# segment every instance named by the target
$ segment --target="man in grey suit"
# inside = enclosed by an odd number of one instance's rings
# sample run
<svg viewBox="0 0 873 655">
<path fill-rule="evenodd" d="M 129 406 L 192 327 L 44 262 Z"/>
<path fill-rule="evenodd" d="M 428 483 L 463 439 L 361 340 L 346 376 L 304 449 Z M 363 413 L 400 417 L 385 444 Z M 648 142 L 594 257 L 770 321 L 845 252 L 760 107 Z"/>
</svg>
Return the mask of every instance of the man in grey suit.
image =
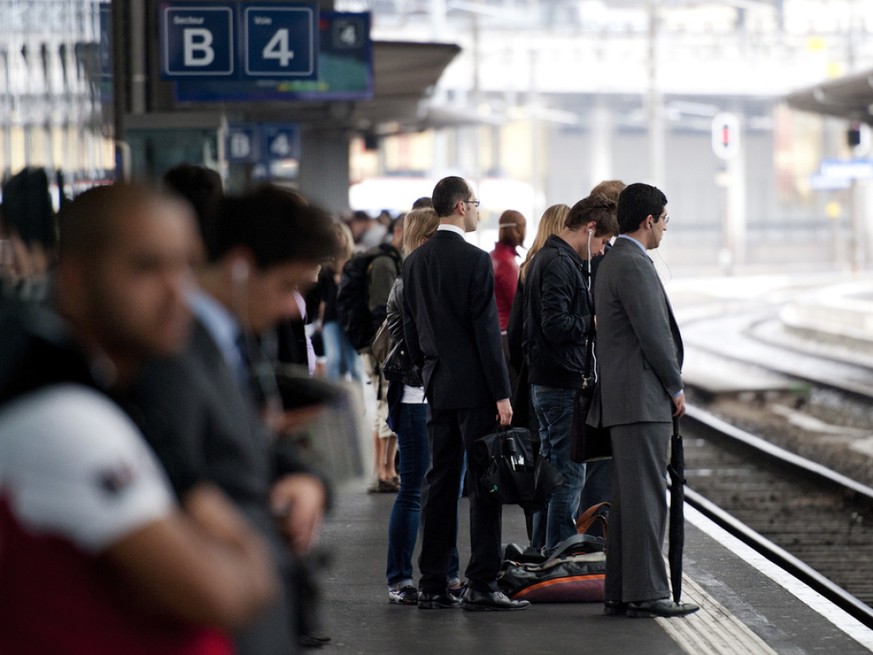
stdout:
<svg viewBox="0 0 873 655">
<path fill-rule="evenodd" d="M 644 617 L 679 617 L 700 609 L 689 603 L 678 604 L 669 599 L 670 591 L 662 552 L 667 518 L 665 473 L 672 416 L 685 414 L 685 398 L 681 376 L 683 349 L 681 336 L 665 292 L 647 251 L 658 247 L 669 223 L 666 195 L 654 186 L 639 183 L 629 185 L 619 196 L 617 211 L 620 235 L 600 265 L 595 283 L 602 424 L 610 429 L 614 459 L 605 596 L 605 613 Z"/>
</svg>

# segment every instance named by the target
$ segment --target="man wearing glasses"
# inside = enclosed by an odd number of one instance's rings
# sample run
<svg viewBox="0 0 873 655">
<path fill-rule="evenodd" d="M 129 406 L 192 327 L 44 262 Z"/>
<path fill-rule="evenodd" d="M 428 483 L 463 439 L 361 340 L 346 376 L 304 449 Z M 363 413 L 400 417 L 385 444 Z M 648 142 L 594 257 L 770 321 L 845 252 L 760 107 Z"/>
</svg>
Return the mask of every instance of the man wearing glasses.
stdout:
<svg viewBox="0 0 873 655">
<path fill-rule="evenodd" d="M 667 512 L 665 490 L 665 474 L 672 415 L 680 417 L 685 413 L 685 397 L 681 376 L 683 348 L 680 332 L 665 292 L 647 251 L 658 247 L 668 227 L 667 198 L 657 187 L 639 183 L 627 186 L 618 197 L 617 215 L 620 235 L 598 268 L 594 296 L 597 319 L 597 350 L 600 373 L 602 425 L 609 428 L 614 458 L 609 526 L 609 549 L 605 586 L 605 613 L 611 615 L 625 614 L 635 617 L 670 617 L 687 615 L 699 609 L 695 604 L 672 602 L 662 550 L 665 534 Z"/>
<path fill-rule="evenodd" d="M 404 300 L 404 330 L 410 357 L 421 367 L 425 391 L 430 407 L 428 422 L 432 467 L 426 475 L 422 498 L 422 547 L 419 563 L 421 573 L 419 598 L 419 609 L 447 609 L 461 606 L 471 611 L 524 609 L 530 602 L 510 600 L 497 589 L 496 578 L 501 566 L 501 506 L 482 495 L 475 483 L 470 490 L 471 557 L 466 572 L 468 588 L 461 601 L 446 590 L 448 569 L 457 535 L 457 501 L 465 450 L 473 481 L 482 475 L 471 454 L 475 440 L 495 430 L 498 423 L 509 426 L 512 416 L 508 375 L 501 345 L 490 255 L 465 241 L 464 233 L 474 231 L 479 221 L 478 202 L 469 184 L 461 177 L 444 177 L 434 188 L 432 202 L 441 222 L 436 235 L 408 256 L 403 268 Z"/>
</svg>

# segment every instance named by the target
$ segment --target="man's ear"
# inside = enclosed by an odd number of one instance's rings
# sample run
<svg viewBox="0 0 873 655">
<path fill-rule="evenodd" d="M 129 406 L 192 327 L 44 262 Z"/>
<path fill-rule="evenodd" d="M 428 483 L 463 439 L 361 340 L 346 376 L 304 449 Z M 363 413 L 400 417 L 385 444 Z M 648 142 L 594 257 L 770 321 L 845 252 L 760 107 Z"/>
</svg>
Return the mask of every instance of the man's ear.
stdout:
<svg viewBox="0 0 873 655">
<path fill-rule="evenodd" d="M 245 247 L 239 246 L 230 250 L 224 257 L 232 281 L 237 284 L 241 284 L 247 282 L 254 266 L 254 259 L 249 249 Z"/>
</svg>

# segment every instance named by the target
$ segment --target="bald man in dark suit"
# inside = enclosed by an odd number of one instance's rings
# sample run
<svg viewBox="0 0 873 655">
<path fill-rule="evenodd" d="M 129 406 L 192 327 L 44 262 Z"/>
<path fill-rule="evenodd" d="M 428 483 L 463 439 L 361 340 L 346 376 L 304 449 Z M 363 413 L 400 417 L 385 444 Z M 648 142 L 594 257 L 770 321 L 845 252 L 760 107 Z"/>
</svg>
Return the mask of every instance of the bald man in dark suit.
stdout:
<svg viewBox="0 0 873 655">
<path fill-rule="evenodd" d="M 501 566 L 501 505 L 480 493 L 478 484 L 470 485 L 471 557 L 466 573 L 468 588 L 461 602 L 446 590 L 447 574 L 457 536 L 457 499 L 465 450 L 472 480 L 477 482 L 482 473 L 471 456 L 474 441 L 494 430 L 499 424 L 510 425 L 512 413 L 508 375 L 500 341 L 500 332 L 494 295 L 494 278 L 489 254 L 465 241 L 463 233 L 475 230 L 478 220 L 478 201 L 468 183 L 460 177 L 446 177 L 435 186 L 432 199 L 441 223 L 436 235 L 410 255 L 403 268 L 404 300 L 404 330 L 410 355 L 422 369 L 425 391 L 430 407 L 428 422 L 432 465 L 425 478 L 422 502 L 422 549 L 419 562 L 421 574 L 419 598 L 419 609 L 446 609 L 461 606 L 468 610 L 517 610 L 530 605 L 527 601 L 512 601 L 497 589 L 496 578 Z"/>
</svg>

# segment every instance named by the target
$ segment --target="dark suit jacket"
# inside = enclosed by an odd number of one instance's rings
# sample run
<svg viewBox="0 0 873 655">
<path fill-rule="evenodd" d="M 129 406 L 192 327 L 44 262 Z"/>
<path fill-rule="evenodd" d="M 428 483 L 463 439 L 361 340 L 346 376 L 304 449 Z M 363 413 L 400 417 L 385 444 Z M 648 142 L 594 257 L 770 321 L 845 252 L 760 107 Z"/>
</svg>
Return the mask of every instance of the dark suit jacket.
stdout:
<svg viewBox="0 0 873 655">
<path fill-rule="evenodd" d="M 651 259 L 637 244 L 627 239 L 618 239 L 600 263 L 595 282 L 595 303 L 597 318 L 597 351 L 603 426 L 657 421 L 670 423 L 672 412 L 671 396 L 682 389 L 681 370 L 683 351 L 681 336 L 667 297 Z"/>
<path fill-rule="evenodd" d="M 125 404 L 164 466 L 177 493 L 182 495 L 198 482 L 209 481 L 220 487 L 269 542 L 283 577 L 290 581 L 294 563 L 270 512 L 269 493 L 272 482 L 280 475 L 304 469 L 286 440 L 272 440 L 260 417 L 252 397 L 242 393 L 238 382 L 209 333 L 199 321 L 195 321 L 187 350 L 180 356 L 154 362 L 144 371 Z M 292 649 L 290 597 L 288 593 L 258 622 L 236 635 L 238 652 L 242 655 L 288 652 Z"/>
<path fill-rule="evenodd" d="M 494 294 L 494 279 L 490 256 L 484 251 L 466 242 L 460 235 L 447 231 L 438 231 L 434 237 L 413 252 L 405 262 L 402 275 L 405 293 L 404 332 L 411 357 L 421 368 L 427 397 L 435 409 L 455 409 L 488 406 L 510 397 L 509 379 L 500 339 L 500 331 Z"/>
<path fill-rule="evenodd" d="M 182 356 L 158 361 L 148 366 L 138 381 L 133 398 L 147 437 L 166 466 L 174 487 L 182 494 L 199 477 L 216 483 L 248 514 L 260 514 L 266 512 L 270 484 L 279 474 L 305 470 L 292 451 L 278 450 L 285 443 L 271 440 L 252 399 L 240 392 L 239 384 L 207 330 L 199 321 L 195 321 L 188 347 Z"/>
</svg>

